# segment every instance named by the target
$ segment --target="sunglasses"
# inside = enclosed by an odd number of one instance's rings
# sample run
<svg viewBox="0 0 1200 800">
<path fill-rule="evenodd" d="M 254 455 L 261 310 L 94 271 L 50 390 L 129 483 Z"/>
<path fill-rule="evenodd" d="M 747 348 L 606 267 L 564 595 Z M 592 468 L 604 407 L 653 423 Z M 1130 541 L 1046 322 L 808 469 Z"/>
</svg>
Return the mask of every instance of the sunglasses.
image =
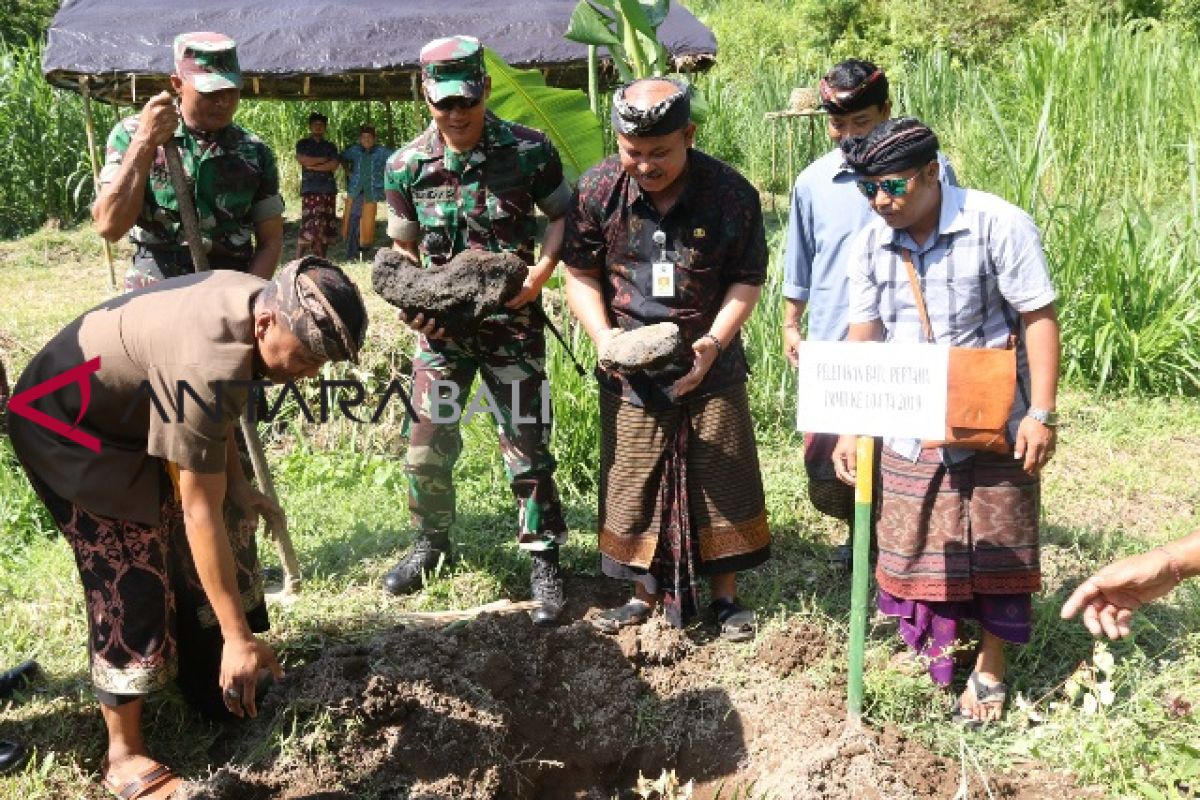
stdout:
<svg viewBox="0 0 1200 800">
<path fill-rule="evenodd" d="M 455 110 L 468 110 L 477 107 L 482 101 L 482 97 L 473 99 L 459 96 L 448 97 L 432 103 L 433 107 L 441 112 L 447 112 Z"/>
<path fill-rule="evenodd" d="M 876 181 L 860 180 L 856 181 L 857 186 L 861 193 L 869 200 L 874 198 L 881 188 L 890 198 L 902 197 L 907 195 L 909 184 L 918 176 L 914 175 L 907 178 L 893 178 Z"/>
</svg>

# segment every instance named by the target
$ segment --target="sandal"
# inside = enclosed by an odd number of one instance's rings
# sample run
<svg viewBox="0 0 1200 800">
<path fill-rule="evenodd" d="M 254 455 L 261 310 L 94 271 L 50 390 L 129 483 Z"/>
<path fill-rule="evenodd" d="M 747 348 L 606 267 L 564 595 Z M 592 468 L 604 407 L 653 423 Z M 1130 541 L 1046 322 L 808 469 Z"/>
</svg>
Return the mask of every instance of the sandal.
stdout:
<svg viewBox="0 0 1200 800">
<path fill-rule="evenodd" d="M 607 634 L 616 634 L 620 629 L 645 623 L 651 614 L 652 609 L 650 605 L 644 601 L 634 598 L 622 605 L 602 612 L 590 620 L 592 626 L 598 630 Z"/>
<path fill-rule="evenodd" d="M 171 781 L 176 781 L 176 786 L 167 797 L 171 795 L 183 785 L 170 767 L 152 761 L 150 766 L 142 773 L 119 785 L 109 779 L 108 772 L 111 766 L 106 759 L 102 764 L 103 775 L 101 785 L 118 800 L 139 800 L 162 788 Z"/>
<path fill-rule="evenodd" d="M 753 639 L 756 632 L 756 616 L 753 610 L 746 609 L 739 605 L 736 599 L 717 598 L 710 603 L 710 607 L 714 613 L 719 627 L 721 639 L 734 642 L 741 642 Z"/>
<path fill-rule="evenodd" d="M 1002 682 L 992 685 L 985 684 L 975 671 L 972 671 L 968 679 L 968 685 L 974 695 L 977 704 L 999 704 L 1002 716 L 996 720 L 979 720 L 969 713 L 963 711 L 961 704 L 961 697 L 956 701 L 951 711 L 951 721 L 969 730 L 977 730 L 994 721 L 999 721 L 1003 716 L 1004 705 L 1006 700 L 1007 688 L 1006 684 Z"/>
</svg>

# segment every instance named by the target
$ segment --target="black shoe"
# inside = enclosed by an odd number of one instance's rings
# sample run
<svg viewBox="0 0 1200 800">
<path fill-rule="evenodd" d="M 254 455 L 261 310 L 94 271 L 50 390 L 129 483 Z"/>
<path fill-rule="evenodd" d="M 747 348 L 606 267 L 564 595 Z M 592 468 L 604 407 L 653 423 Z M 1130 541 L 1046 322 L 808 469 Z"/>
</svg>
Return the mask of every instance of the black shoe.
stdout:
<svg viewBox="0 0 1200 800">
<path fill-rule="evenodd" d="M 421 589 L 424 585 L 426 575 L 433 572 L 440 564 L 448 564 L 450 560 L 450 548 L 447 534 L 439 535 L 418 535 L 409 549 L 395 567 L 384 575 L 383 584 L 384 590 L 393 595 L 404 595 Z"/>
<path fill-rule="evenodd" d="M 0 739 L 0 775 L 5 775 L 14 772 L 23 766 L 29 755 L 27 748 L 18 742 Z"/>
<path fill-rule="evenodd" d="M 564 605 L 563 583 L 559 561 L 559 550 L 557 546 L 546 550 L 532 552 L 531 587 L 531 597 L 536 605 L 529 614 L 534 624 L 546 627 L 555 625 Z"/>
</svg>

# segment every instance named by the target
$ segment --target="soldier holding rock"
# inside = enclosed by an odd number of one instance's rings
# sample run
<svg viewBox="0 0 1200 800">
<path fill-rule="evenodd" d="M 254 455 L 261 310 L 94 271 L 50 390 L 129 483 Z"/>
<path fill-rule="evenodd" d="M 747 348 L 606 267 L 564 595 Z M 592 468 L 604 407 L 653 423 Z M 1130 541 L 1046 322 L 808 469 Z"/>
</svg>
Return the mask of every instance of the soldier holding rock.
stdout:
<svg viewBox="0 0 1200 800">
<path fill-rule="evenodd" d="M 433 120 L 426 132 L 391 156 L 385 178 L 389 234 L 396 248 L 428 268 L 438 268 L 464 249 L 514 253 L 531 265 L 520 292 L 507 303 L 508 310 L 485 318 L 473 334 L 446 338 L 436 321 L 419 314 L 408 322 L 419 334 L 412 399 L 421 416 L 413 422 L 407 460 L 410 483 L 409 504 L 418 533 L 412 547 L 384 579 L 385 590 L 397 595 L 421 588 L 425 575 L 450 555 L 449 530 L 456 516 L 452 470 L 463 445 L 457 423 L 436 424 L 429 417 L 434 381 L 450 382 L 459 388 L 459 398 L 466 398 L 478 371 L 505 419 L 499 430 L 502 455 L 518 507 L 518 544 L 533 555 L 532 596 L 538 604 L 532 615 L 536 624 L 553 625 L 564 603 L 558 550 L 567 533 L 553 474 L 556 465 L 549 449 L 550 425 L 543 421 L 543 385 L 546 381 L 544 329 L 538 304 L 540 291 L 556 266 L 569 195 L 558 153 L 543 133 L 502 120 L 486 110 L 491 86 L 483 65 L 483 47 L 474 37 L 456 36 L 430 41 L 420 53 L 425 98 Z M 535 206 L 549 218 L 540 259 L 534 260 Z"/>
</svg>

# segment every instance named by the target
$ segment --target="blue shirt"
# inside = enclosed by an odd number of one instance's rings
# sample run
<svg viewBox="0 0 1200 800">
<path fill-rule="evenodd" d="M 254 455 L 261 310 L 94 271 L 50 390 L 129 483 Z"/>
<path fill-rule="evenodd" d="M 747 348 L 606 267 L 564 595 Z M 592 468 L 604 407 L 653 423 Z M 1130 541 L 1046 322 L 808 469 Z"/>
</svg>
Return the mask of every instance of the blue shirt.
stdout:
<svg viewBox="0 0 1200 800">
<path fill-rule="evenodd" d="M 822 341 L 842 341 L 848 333 L 847 311 L 848 307 L 847 265 L 852 243 L 857 234 L 877 217 L 855 184 L 853 173 L 843 166 L 843 155 L 840 149 L 834 149 L 811 164 L 800 174 L 793 187 L 784 261 L 783 296 L 789 299 L 806 302 L 808 314 L 807 339 Z M 947 159 L 939 152 L 940 176 L 943 184 L 956 184 L 955 174 Z"/>
<path fill-rule="evenodd" d="M 893 230 L 880 217 L 868 224 L 851 244 L 848 264 L 849 322 L 866 323 L 880 319 L 889 342 L 923 342 L 925 338 L 903 252 L 908 249 L 920 281 L 935 342 L 960 347 L 1003 348 L 1011 334 L 1023 332 L 1019 315 L 1045 308 L 1056 299 L 1037 226 L 1025 211 L 990 193 L 944 185 L 937 228 L 920 247 L 907 231 Z M 1018 382 L 1008 426 L 1011 442 L 1029 405 L 1030 376 L 1023 335 L 1017 349 Z M 911 439 L 885 439 L 885 444 L 903 456 L 916 460 L 922 443 Z M 974 451 L 944 448 L 943 459 L 952 463 L 970 456 Z"/>
<path fill-rule="evenodd" d="M 352 199 L 362 195 L 367 202 L 381 202 L 385 199 L 384 182 L 387 161 L 392 151 L 377 143 L 369 152 L 357 143 L 346 148 L 341 155 L 341 160 L 349 163 L 350 167 L 347 183 L 347 193 Z"/>
</svg>

